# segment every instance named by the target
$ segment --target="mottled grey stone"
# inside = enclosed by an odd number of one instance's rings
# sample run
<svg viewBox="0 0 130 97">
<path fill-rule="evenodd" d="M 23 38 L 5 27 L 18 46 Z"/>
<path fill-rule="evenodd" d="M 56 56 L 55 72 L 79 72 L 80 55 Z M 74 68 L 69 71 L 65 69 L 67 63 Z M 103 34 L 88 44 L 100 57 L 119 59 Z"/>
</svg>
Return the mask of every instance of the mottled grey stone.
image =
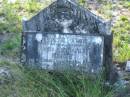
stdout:
<svg viewBox="0 0 130 97">
<path fill-rule="evenodd" d="M 42 35 L 43 40 L 42 41 L 38 43 L 38 49 L 39 61 L 41 65 L 42 68 L 53 70 L 62 70 L 71 69 L 79 70 L 80 72 L 80 69 L 87 72 L 97 72 L 101 69 L 103 62 L 103 37 L 97 36 L 92 36 L 70 35 L 52 34 Z"/>
<path fill-rule="evenodd" d="M 125 70 L 129 72 L 130 72 L 130 61 L 127 61 Z"/>
<path fill-rule="evenodd" d="M 112 41 L 113 37 L 111 32 L 110 31 L 110 22 L 106 22 L 101 18 L 95 15 L 88 10 L 83 8 L 71 0 L 57 0 L 57 1 L 53 3 L 48 7 L 39 12 L 38 14 L 33 17 L 29 20 L 23 21 L 22 47 L 21 63 L 27 64 L 32 67 L 34 66 L 50 70 L 56 70 L 60 71 L 65 70 L 72 70 L 83 71 L 91 73 L 96 73 L 100 71 L 101 69 L 105 67 L 105 72 L 108 77 L 109 80 L 110 76 L 110 72 L 112 63 Z"/>
<path fill-rule="evenodd" d="M 12 73 L 9 68 L 5 67 L 0 67 L 0 86 L 2 84 L 6 84 L 10 82 L 13 82 L 14 79 L 13 78 Z"/>
</svg>

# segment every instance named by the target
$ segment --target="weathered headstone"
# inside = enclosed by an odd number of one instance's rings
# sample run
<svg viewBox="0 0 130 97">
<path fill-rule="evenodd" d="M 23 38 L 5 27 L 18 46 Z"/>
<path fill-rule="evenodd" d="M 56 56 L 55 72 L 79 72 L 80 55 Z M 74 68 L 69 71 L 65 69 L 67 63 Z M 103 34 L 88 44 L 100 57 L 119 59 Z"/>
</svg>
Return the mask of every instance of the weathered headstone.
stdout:
<svg viewBox="0 0 130 97">
<path fill-rule="evenodd" d="M 35 67 L 39 67 L 44 69 L 53 70 L 63 71 L 66 70 L 73 70 L 82 71 L 90 73 L 96 73 L 100 71 L 103 67 L 107 68 L 105 72 L 109 74 L 110 68 L 111 70 L 112 58 L 112 34 L 110 31 L 110 23 L 105 21 L 99 17 L 95 15 L 88 10 L 84 9 L 74 2 L 73 2 L 69 0 L 57 0 L 57 1 L 53 3 L 48 7 L 40 12 L 29 20 L 25 21 L 23 21 L 23 26 L 22 47 L 22 52 L 21 61 L 29 66 Z"/>
</svg>

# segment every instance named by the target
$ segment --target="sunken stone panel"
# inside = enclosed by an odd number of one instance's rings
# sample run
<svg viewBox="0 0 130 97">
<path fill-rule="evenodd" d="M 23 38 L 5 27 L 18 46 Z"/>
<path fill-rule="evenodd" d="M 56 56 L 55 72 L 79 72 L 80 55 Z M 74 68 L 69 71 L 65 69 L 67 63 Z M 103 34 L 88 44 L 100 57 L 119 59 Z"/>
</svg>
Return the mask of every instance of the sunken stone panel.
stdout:
<svg viewBox="0 0 130 97">
<path fill-rule="evenodd" d="M 43 68 L 55 70 L 60 70 L 58 71 L 64 70 L 68 70 L 72 68 L 72 69 L 79 70 L 79 71 L 82 70 L 86 72 L 98 72 L 101 68 L 101 67 L 103 60 L 102 56 L 103 52 L 103 39 L 102 37 L 94 36 L 89 36 L 71 35 L 60 35 L 58 34 L 54 35 L 50 35 L 48 34 L 47 36 L 43 36 L 43 41 L 39 44 L 38 49 L 39 49 L 40 61 L 43 67 Z"/>
</svg>

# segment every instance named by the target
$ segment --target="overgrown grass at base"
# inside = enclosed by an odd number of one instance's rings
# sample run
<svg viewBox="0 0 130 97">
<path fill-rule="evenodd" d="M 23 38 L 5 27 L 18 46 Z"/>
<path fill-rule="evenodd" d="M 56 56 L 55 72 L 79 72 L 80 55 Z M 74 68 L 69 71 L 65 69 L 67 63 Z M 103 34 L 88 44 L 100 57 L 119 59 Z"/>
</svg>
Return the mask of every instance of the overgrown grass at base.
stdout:
<svg viewBox="0 0 130 97">
<path fill-rule="evenodd" d="M 7 67 L 11 68 L 12 73 L 14 76 L 15 74 L 13 83 L 9 83 L 4 85 L 0 85 L 0 97 L 14 97 L 15 94 L 15 97 L 112 97 L 113 93 L 112 93 L 111 89 L 108 89 L 104 88 L 103 84 L 103 80 L 101 78 L 97 78 L 96 80 L 83 74 L 81 74 L 70 72 L 59 73 L 55 72 L 50 72 L 50 73 L 44 70 L 26 69 L 21 66 L 21 68 L 20 69 L 19 65 L 8 63 L 10 62 L 0 62 L 0 66 L 5 66 L 6 63 L 7 65 Z"/>
</svg>

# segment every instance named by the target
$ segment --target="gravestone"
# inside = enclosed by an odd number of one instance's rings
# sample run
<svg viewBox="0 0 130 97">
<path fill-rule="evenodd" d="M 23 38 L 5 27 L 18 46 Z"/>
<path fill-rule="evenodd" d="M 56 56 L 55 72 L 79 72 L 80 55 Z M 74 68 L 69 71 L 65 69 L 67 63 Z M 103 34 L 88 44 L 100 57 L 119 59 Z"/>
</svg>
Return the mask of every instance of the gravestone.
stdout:
<svg viewBox="0 0 130 97">
<path fill-rule="evenodd" d="M 89 73 L 97 73 L 103 69 L 105 67 L 107 75 L 108 74 L 109 74 L 111 69 L 112 59 L 112 34 L 110 31 L 110 22 L 106 22 L 101 18 L 95 15 L 88 10 L 83 8 L 71 0 L 58 0 L 54 2 L 50 5 L 50 6 L 44 9 L 34 16 L 29 20 L 24 20 L 23 23 L 22 44 L 22 50 L 21 61 L 22 63 L 28 65 L 26 66 L 36 67 L 44 69 L 57 71 L 72 70 L 81 71 Z"/>
</svg>

